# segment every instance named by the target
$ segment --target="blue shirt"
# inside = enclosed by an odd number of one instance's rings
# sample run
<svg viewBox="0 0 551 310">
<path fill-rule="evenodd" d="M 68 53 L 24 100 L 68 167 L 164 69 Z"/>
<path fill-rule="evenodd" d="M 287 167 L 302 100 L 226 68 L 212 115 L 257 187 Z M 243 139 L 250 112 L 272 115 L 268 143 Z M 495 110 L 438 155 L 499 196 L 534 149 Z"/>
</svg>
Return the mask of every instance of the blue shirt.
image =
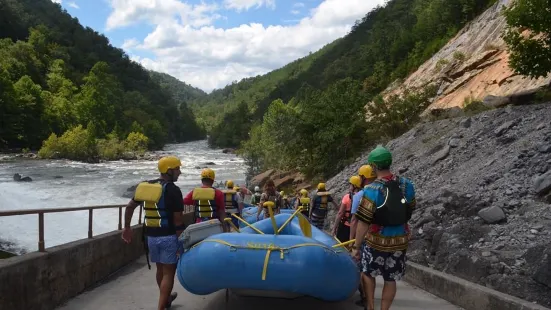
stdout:
<svg viewBox="0 0 551 310">
<path fill-rule="evenodd" d="M 353 197 L 351 209 L 351 213 L 354 214 L 357 212 L 359 205 L 363 196 L 363 190 L 358 191 Z"/>
</svg>

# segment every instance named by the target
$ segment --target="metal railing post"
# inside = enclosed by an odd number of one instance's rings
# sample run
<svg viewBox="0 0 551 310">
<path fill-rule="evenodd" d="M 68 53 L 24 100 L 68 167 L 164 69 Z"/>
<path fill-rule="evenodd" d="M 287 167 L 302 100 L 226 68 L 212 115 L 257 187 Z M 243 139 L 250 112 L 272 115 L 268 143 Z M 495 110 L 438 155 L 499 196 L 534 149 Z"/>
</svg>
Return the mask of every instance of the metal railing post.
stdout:
<svg viewBox="0 0 551 310">
<path fill-rule="evenodd" d="M 123 206 L 119 207 L 119 215 L 118 230 L 122 230 L 122 207 Z"/>
<path fill-rule="evenodd" d="M 93 209 L 89 209 L 89 213 L 88 230 L 88 238 L 93 238 Z"/>
<path fill-rule="evenodd" d="M 38 213 L 39 225 L 39 238 L 38 247 L 40 252 L 45 252 L 44 232 L 44 214 L 45 213 L 42 212 Z"/>
</svg>

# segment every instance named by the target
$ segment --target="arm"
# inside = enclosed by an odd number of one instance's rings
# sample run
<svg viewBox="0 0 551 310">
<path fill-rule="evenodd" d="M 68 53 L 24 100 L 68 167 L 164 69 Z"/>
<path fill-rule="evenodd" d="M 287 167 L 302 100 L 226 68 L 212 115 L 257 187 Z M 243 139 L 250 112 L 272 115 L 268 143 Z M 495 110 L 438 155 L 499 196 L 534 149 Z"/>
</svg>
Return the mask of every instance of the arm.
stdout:
<svg viewBox="0 0 551 310">
<path fill-rule="evenodd" d="M 343 199 L 343 203 L 342 201 L 338 212 L 336 217 L 335 218 L 333 229 L 333 234 L 336 234 L 339 224 L 344 214 L 346 206 L 345 207 L 344 201 L 344 197 Z"/>
<path fill-rule="evenodd" d="M 350 240 L 355 239 L 356 234 L 357 224 L 358 221 L 356 215 L 355 215 L 358 210 L 362 195 L 363 195 L 363 190 L 361 190 L 353 196 L 351 208 L 351 214 L 352 214 L 350 234 Z"/>
<path fill-rule="evenodd" d="M 171 193 L 170 198 L 171 196 L 171 207 L 173 214 L 173 223 L 176 230 L 176 234 L 178 238 L 185 228 L 183 213 L 184 209 L 184 201 L 182 193 L 179 187 L 173 184 L 170 188 Z"/>
<path fill-rule="evenodd" d="M 368 199 L 367 193 L 364 193 L 357 211 L 355 215 L 357 219 L 356 237 L 353 249 L 353 256 L 359 260 L 358 251 L 367 233 L 372 220 L 376 209 L 375 202 L 369 198 Z"/>
<path fill-rule="evenodd" d="M 124 222 L 124 228 L 122 234 L 122 238 L 126 243 L 130 243 L 132 240 L 132 231 L 130 227 L 133 214 L 136 207 L 140 204 L 133 199 L 131 199 L 128 203 L 125 209 Z"/>
<path fill-rule="evenodd" d="M 228 232 L 228 228 L 224 221 L 226 217 L 225 208 L 225 201 L 224 194 L 219 190 L 215 190 L 215 199 L 218 210 L 218 216 L 219 220 L 223 225 L 222 224 L 223 230 L 224 232 Z"/>
<path fill-rule="evenodd" d="M 257 214 L 257 219 L 259 219 L 261 213 L 263 208 L 263 203 L 264 203 L 266 199 L 266 195 L 262 194 L 260 200 L 258 209 Z"/>
<path fill-rule="evenodd" d="M 140 204 L 137 202 L 133 200 L 135 199 L 131 199 L 128 203 L 125 209 L 124 228 L 130 228 L 131 222 L 132 217 L 135 209 Z"/>
<path fill-rule="evenodd" d="M 235 197 L 237 201 L 238 205 L 238 210 L 239 214 L 242 214 L 242 211 L 244 207 L 244 199 L 240 196 L 242 195 L 236 195 Z"/>
<path fill-rule="evenodd" d="M 186 205 L 193 205 L 194 203 L 192 199 L 192 197 L 193 191 L 190 191 L 185 197 L 184 199 L 183 197 L 183 204 Z"/>
<path fill-rule="evenodd" d="M 356 234 L 357 224 L 358 221 L 355 215 L 352 215 L 352 217 L 350 225 L 350 239 L 348 240 L 352 240 L 355 239 Z"/>
</svg>

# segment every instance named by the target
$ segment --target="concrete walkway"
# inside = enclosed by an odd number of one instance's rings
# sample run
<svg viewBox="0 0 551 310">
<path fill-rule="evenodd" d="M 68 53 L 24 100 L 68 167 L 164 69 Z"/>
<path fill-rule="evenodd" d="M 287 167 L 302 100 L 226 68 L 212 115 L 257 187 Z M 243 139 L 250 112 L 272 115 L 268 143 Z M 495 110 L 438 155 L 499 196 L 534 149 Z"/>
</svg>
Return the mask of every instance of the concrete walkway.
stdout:
<svg viewBox="0 0 551 310">
<path fill-rule="evenodd" d="M 105 283 L 79 295 L 57 309 L 64 310 L 136 310 L 140 309 L 153 310 L 157 308 L 158 290 L 155 280 L 155 266 L 148 270 L 144 257 L 121 270 Z M 320 310 L 362 310 L 362 308 L 355 305 L 354 301 L 360 298 L 358 292 L 352 299 L 339 303 L 328 303 L 308 298 L 300 298 L 292 300 L 265 298 L 230 296 L 229 306 L 226 308 L 225 295 L 225 290 L 206 296 L 199 296 L 188 293 L 180 284 L 176 278 L 174 291 L 178 292 L 178 297 L 174 302 L 171 309 L 178 310 L 232 310 L 236 309 L 295 310 L 315 309 Z M 398 291 L 391 310 L 427 310 L 434 309 L 443 310 L 462 309 L 419 289 L 411 286 L 401 280 L 398 286 Z M 376 306 L 379 307 L 382 282 L 382 278 L 376 293 Z"/>
</svg>

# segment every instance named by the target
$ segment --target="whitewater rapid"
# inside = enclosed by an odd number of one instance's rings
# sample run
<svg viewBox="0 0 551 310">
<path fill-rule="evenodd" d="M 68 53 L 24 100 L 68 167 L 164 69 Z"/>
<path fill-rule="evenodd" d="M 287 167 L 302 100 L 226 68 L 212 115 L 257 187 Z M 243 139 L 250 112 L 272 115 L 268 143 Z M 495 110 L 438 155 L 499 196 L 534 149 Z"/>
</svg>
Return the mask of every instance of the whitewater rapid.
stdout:
<svg viewBox="0 0 551 310">
<path fill-rule="evenodd" d="M 127 188 L 143 180 L 152 179 L 157 176 L 157 161 L 115 161 L 96 164 L 91 164 L 65 160 L 16 159 L 0 163 L 0 210 L 52 208 L 118 204 L 127 204 L 128 198 L 122 197 Z M 201 168 L 210 162 L 216 165 L 208 166 L 215 170 L 217 181 L 233 180 L 239 184 L 245 184 L 246 167 L 242 159 L 232 154 L 225 154 L 219 149 L 209 149 L 205 140 L 181 144 L 167 145 L 160 153 L 175 155 L 182 159 L 181 176 L 176 183 L 185 194 L 194 187 L 200 185 L 199 175 Z M 38 239 L 38 215 L 24 215 L 21 216 L 0 217 L 0 240 L 1 246 L 11 251 L 20 252 L 36 251 Z M 45 214 L 45 240 L 46 248 L 80 239 L 87 238 L 88 211 L 79 211 L 53 214 Z M 118 209 L 94 210 L 93 225 L 94 235 L 116 230 L 118 225 Z M 33 182 L 13 182 L 14 173 L 32 177 Z M 136 210 L 132 222 L 136 225 L 138 218 L 138 210 Z"/>
</svg>

